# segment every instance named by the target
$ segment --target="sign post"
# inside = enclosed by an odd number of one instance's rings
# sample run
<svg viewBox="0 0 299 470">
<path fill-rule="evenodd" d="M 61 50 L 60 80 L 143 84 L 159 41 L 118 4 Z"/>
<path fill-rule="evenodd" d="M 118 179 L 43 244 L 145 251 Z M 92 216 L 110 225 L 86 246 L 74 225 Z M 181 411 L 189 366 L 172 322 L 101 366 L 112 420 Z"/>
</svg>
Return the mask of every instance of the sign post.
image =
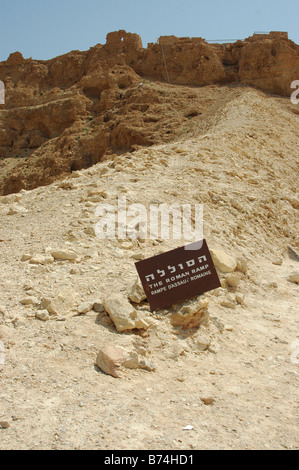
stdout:
<svg viewBox="0 0 299 470">
<path fill-rule="evenodd" d="M 137 270 L 150 306 L 152 310 L 157 310 L 204 293 L 217 288 L 221 286 L 220 281 L 205 239 L 198 242 L 190 244 L 135 263 Z"/>
</svg>

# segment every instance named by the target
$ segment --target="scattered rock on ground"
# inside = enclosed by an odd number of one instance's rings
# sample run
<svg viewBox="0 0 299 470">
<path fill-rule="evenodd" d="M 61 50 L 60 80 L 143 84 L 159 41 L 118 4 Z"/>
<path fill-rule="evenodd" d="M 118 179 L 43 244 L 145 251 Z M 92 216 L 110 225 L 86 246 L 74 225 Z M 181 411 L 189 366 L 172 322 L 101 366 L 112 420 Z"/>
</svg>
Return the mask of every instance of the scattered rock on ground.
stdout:
<svg viewBox="0 0 299 470">
<path fill-rule="evenodd" d="M 20 205 L 15 204 L 11 206 L 10 205 L 7 215 L 24 214 L 28 212 L 28 210 L 22 206 Z"/>
<path fill-rule="evenodd" d="M 230 274 L 226 275 L 225 279 L 228 285 L 228 286 L 233 287 L 238 287 L 239 283 L 240 285 L 240 280 L 241 280 L 237 273 L 228 273 Z"/>
<path fill-rule="evenodd" d="M 119 369 L 124 361 L 125 355 L 125 350 L 118 346 L 112 346 L 108 345 L 99 351 L 96 360 L 96 364 L 101 370 L 107 374 L 117 378 L 120 377 Z"/>
<path fill-rule="evenodd" d="M 64 288 L 56 294 L 54 298 L 46 298 L 42 299 L 41 305 L 48 310 L 50 315 L 65 316 L 71 313 L 75 308 L 79 300 L 79 296 L 75 290 L 71 288 Z"/>
<path fill-rule="evenodd" d="M 23 305 L 33 305 L 38 303 L 38 299 L 36 297 L 32 296 L 27 296 L 29 297 L 26 297 L 20 300 L 20 303 Z"/>
<path fill-rule="evenodd" d="M 126 330 L 139 329 L 147 329 L 149 325 L 146 321 L 141 318 L 141 317 L 127 299 L 120 294 L 113 294 L 104 299 L 104 306 L 106 311 L 107 311 L 116 327 L 117 331 L 121 332 Z"/>
<path fill-rule="evenodd" d="M 173 306 L 172 311 L 170 315 L 170 321 L 173 326 L 180 327 L 184 329 L 198 327 L 206 316 L 207 312 L 208 304 L 208 300 L 201 297 L 195 298 L 189 300 Z"/>
<path fill-rule="evenodd" d="M 224 307 L 232 309 L 236 309 L 236 303 L 231 300 L 227 299 L 223 299 L 222 301 L 221 299 L 220 305 Z"/>
<path fill-rule="evenodd" d="M 36 312 L 36 318 L 42 321 L 48 321 L 50 318 L 50 316 L 47 310 L 40 310 Z"/>
<path fill-rule="evenodd" d="M 27 261 L 31 259 L 32 257 L 32 255 L 27 253 L 24 253 L 21 258 L 21 261 Z"/>
<path fill-rule="evenodd" d="M 129 294 L 129 298 L 132 302 L 136 303 L 140 303 L 147 298 L 143 288 L 142 284 L 139 277 L 138 277 L 133 285 Z"/>
<path fill-rule="evenodd" d="M 217 268 L 224 273 L 227 273 L 232 272 L 236 269 L 237 265 L 237 261 L 231 256 L 224 252 L 224 251 L 216 249 L 210 249 L 213 261 L 216 267 Z"/>
<path fill-rule="evenodd" d="M 77 253 L 75 251 L 67 250 L 56 250 L 51 252 L 52 257 L 56 260 L 76 260 L 78 257 Z"/>
<path fill-rule="evenodd" d="M 215 403 L 215 399 L 211 397 L 201 397 L 200 400 L 204 403 L 202 404 L 208 405 L 206 406 L 213 405 Z"/>
<path fill-rule="evenodd" d="M 202 331 L 199 331 L 199 332 L 194 339 L 194 342 L 199 351 L 203 351 L 207 349 L 209 346 L 211 342 L 210 336 L 206 332 Z"/>
<path fill-rule="evenodd" d="M 3 196 L 0 198 L 0 202 L 4 204 L 9 204 L 18 203 L 21 199 L 21 195 L 19 194 L 11 194 Z"/>
<path fill-rule="evenodd" d="M 94 303 L 92 302 L 82 302 L 78 307 L 78 312 L 79 314 L 83 314 L 87 313 L 93 309 L 94 305 Z"/>
<path fill-rule="evenodd" d="M 122 367 L 129 369 L 135 369 L 140 368 L 149 371 L 153 371 L 157 368 L 147 359 L 143 357 L 140 360 L 136 350 L 132 349 L 131 350 L 124 348 L 120 346 L 106 345 L 99 352 L 96 359 L 96 363 L 99 368 L 107 374 L 111 375 L 117 378 L 121 376 L 120 372 Z"/>
<path fill-rule="evenodd" d="M 292 274 L 286 279 L 290 282 L 294 283 L 299 284 L 299 272 L 297 272 Z"/>
<path fill-rule="evenodd" d="M 7 421 L 0 421 L 0 429 L 7 429 L 11 426 L 10 425 Z"/>
</svg>

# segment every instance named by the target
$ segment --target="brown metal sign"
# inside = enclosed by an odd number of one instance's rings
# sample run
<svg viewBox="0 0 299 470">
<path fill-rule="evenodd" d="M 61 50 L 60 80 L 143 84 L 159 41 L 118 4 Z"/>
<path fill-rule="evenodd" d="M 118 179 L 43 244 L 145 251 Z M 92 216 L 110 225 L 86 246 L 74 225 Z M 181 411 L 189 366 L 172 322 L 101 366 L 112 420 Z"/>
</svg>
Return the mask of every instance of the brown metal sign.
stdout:
<svg viewBox="0 0 299 470">
<path fill-rule="evenodd" d="M 206 240 L 202 240 L 141 261 L 138 261 L 135 265 L 142 283 L 144 290 L 152 310 L 156 310 L 196 296 L 217 288 L 221 286 Z"/>
</svg>

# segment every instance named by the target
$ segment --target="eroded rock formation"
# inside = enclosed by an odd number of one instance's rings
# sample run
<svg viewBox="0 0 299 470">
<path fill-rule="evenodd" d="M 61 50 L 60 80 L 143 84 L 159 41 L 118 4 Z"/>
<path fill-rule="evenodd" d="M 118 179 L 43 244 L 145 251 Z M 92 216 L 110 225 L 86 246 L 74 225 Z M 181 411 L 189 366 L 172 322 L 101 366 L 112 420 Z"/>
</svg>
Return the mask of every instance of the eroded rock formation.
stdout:
<svg viewBox="0 0 299 470">
<path fill-rule="evenodd" d="M 205 101 L 186 91 L 181 107 L 185 110 L 177 118 L 173 112 L 177 104 L 177 96 L 159 90 L 146 80 L 155 80 L 176 85 L 199 86 L 217 84 L 245 84 L 257 87 L 267 92 L 287 96 L 292 92 L 289 84 L 299 76 L 299 46 L 288 39 L 287 34 L 274 32 L 267 35 L 254 35 L 248 39 L 231 44 L 208 44 L 203 38 L 177 38 L 173 36 L 161 37 L 157 44 L 149 44 L 147 48 L 143 48 L 141 38 L 136 34 L 120 31 L 107 34 L 106 45 L 96 45 L 86 52 L 74 51 L 47 61 L 26 59 L 18 52 L 11 54 L 7 60 L 0 63 L 0 79 L 5 84 L 5 104 L 0 106 L 0 194 L 6 194 L 50 183 L 60 176 L 91 165 L 105 159 L 140 146 L 148 146 L 156 143 L 174 140 L 186 124 L 186 120 L 196 116 L 204 123 L 204 111 L 214 104 L 210 97 Z"/>
</svg>

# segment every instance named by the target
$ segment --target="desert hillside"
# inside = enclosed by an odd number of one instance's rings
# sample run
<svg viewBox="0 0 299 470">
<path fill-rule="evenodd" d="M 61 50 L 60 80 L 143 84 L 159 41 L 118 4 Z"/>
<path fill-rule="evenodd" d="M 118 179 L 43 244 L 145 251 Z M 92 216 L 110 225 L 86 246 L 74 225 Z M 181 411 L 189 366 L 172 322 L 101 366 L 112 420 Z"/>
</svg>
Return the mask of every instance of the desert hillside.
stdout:
<svg viewBox="0 0 299 470">
<path fill-rule="evenodd" d="M 245 40 L 229 44 L 211 44 L 200 38 L 177 38 L 173 36 L 162 36 L 156 44 L 148 44 L 147 48 L 143 48 L 141 38 L 136 34 L 119 31 L 107 34 L 106 45 L 99 44 L 84 52 L 74 51 L 47 61 L 26 59 L 18 52 L 12 53 L 6 61 L 0 63 L 0 79 L 5 85 L 5 104 L 0 105 L 0 194 L 7 194 L 48 184 L 67 174 L 143 146 L 177 141 L 190 132 L 204 133 L 211 116 L 234 96 L 233 91 L 236 86 L 249 85 L 271 94 L 287 97 L 292 93 L 291 83 L 298 78 L 299 64 L 299 46 L 287 38 L 287 33 L 273 32 L 265 35 L 255 34 Z M 211 85 L 225 85 L 220 91 Z M 290 112 L 299 113 L 296 107 L 290 107 Z M 167 87 L 160 86 L 159 82 L 168 83 Z"/>
<path fill-rule="evenodd" d="M 97 46 L 87 53 L 74 52 L 46 63 L 14 56 L 0 66 L 0 70 L 10 70 L 8 101 L 1 110 L 2 196 L 0 203 L 0 290 L 0 449 L 144 449 L 148 450 L 257 449 L 298 449 L 298 402 L 299 356 L 298 309 L 299 257 L 298 220 L 299 107 L 290 102 L 288 84 L 297 77 L 291 74 L 279 90 L 277 78 L 260 77 L 259 88 L 249 81 L 256 73 L 250 53 L 262 47 L 272 50 L 271 65 L 277 69 L 298 59 L 298 47 L 283 37 L 255 38 L 228 47 L 231 58 L 239 57 L 239 67 L 222 77 L 220 67 L 216 82 L 196 83 L 196 73 L 186 84 L 183 71 L 173 83 L 178 50 L 184 44 L 193 50 L 192 40 L 173 40 L 171 51 L 176 59 L 168 69 L 170 84 L 157 65 L 154 77 L 144 72 L 153 59 L 157 45 L 143 49 L 135 35 L 119 34 L 122 50 L 115 56 L 106 49 L 120 46 L 113 34 L 104 46 Z M 152 312 L 137 281 L 136 262 L 185 244 L 185 239 L 99 239 L 96 235 L 97 207 L 104 202 L 116 207 L 120 194 L 131 204 L 204 204 L 204 235 L 212 254 L 222 286 L 199 297 Z M 130 311 L 128 325 L 120 329 L 118 314 Z M 200 43 L 207 53 L 219 57 L 218 46 Z M 104 62 L 104 56 L 110 68 L 96 69 L 94 57 Z M 14 87 L 12 70 L 25 75 Z M 258 55 L 260 62 L 270 60 L 266 53 Z"/>
</svg>

